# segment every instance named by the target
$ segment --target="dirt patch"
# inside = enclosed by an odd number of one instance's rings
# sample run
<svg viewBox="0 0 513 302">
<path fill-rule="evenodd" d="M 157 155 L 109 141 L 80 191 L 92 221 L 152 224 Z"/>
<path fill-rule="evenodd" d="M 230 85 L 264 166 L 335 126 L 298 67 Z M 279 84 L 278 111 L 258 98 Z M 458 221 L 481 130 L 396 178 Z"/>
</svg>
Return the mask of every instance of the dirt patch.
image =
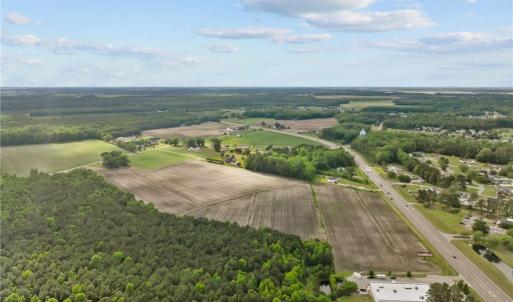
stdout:
<svg viewBox="0 0 513 302">
<path fill-rule="evenodd" d="M 297 120 L 276 120 L 280 123 L 291 128 L 286 130 L 287 131 L 298 133 L 305 132 L 319 131 L 325 128 L 333 127 L 337 124 L 337 120 L 334 118 L 318 118 L 320 119 Z"/>
<path fill-rule="evenodd" d="M 144 131 L 142 133 L 143 136 L 153 136 L 163 138 L 165 139 L 170 138 L 184 138 L 189 137 L 212 136 L 217 136 L 222 135 L 221 129 L 224 129 L 229 127 L 233 127 L 233 125 L 223 123 L 213 122 L 209 122 L 196 125 L 179 127 L 167 128 L 156 129 Z"/>
</svg>

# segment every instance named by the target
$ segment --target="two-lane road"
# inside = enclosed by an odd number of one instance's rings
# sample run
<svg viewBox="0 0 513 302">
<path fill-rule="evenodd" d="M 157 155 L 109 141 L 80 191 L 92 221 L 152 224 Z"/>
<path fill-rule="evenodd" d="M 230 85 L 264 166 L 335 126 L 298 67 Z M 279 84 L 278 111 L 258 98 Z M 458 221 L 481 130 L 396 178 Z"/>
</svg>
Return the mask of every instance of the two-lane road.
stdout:
<svg viewBox="0 0 513 302">
<path fill-rule="evenodd" d="M 485 302 L 513 302 L 511 298 L 462 253 L 435 227 L 421 214 L 412 207 L 401 195 L 396 192 L 388 181 L 386 181 L 369 166 L 358 153 L 347 147 L 325 140 L 315 137 L 294 133 L 267 129 L 264 130 L 301 137 L 315 141 L 329 148 L 337 148 L 342 147 L 354 156 L 356 163 L 371 180 L 389 197 L 396 207 L 417 229 L 443 257 L 479 295 Z"/>
</svg>

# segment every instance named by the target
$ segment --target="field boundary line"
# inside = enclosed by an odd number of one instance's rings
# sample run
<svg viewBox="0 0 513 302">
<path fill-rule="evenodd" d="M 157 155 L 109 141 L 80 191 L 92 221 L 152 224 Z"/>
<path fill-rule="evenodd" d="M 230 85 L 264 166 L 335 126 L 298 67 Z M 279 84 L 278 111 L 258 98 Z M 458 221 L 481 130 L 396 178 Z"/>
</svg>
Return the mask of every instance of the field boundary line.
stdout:
<svg viewBox="0 0 513 302">
<path fill-rule="evenodd" d="M 196 209 L 191 210 L 180 215 L 188 215 L 201 210 L 215 206 L 220 204 L 225 203 L 242 198 L 254 195 L 253 202 L 255 199 L 257 194 L 274 191 L 287 188 L 301 185 L 301 183 L 297 183 L 299 184 L 294 184 L 283 186 L 261 191 L 255 191 L 251 193 L 237 196 L 222 200 L 214 202 Z"/>
<path fill-rule="evenodd" d="M 369 208 L 366 200 L 362 197 L 358 191 L 359 190 L 353 190 L 362 205 L 362 207 L 367 213 L 369 217 L 372 221 L 378 228 L 377 228 L 381 238 L 386 239 L 385 241 L 387 245 L 397 252 L 393 243 L 393 239 L 391 239 L 388 233 L 384 231 L 383 232 L 384 228 L 382 225 Z"/>
<path fill-rule="evenodd" d="M 316 212 L 317 218 L 318 216 L 320 230 L 323 236 L 325 241 L 328 241 L 327 234 L 325 229 L 325 225 L 324 218 L 321 213 L 319 207 L 317 198 L 315 190 L 313 185 L 311 184 L 310 183 L 310 188 L 312 195 L 312 201 Z"/>
</svg>

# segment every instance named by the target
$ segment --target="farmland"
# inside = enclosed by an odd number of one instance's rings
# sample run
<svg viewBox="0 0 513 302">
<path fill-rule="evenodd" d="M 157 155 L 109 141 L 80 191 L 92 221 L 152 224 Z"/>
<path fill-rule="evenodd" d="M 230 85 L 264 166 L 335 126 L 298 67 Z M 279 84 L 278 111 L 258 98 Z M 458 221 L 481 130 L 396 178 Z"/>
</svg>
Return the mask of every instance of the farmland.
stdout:
<svg viewBox="0 0 513 302">
<path fill-rule="evenodd" d="M 196 211 L 190 214 L 196 217 L 204 217 L 215 220 L 236 222 L 240 225 L 248 225 L 256 228 L 263 227 L 268 227 L 279 231 L 298 235 L 304 239 L 317 238 L 321 239 L 319 222 L 315 211 L 310 188 L 307 184 L 299 184 L 290 187 L 267 191 L 258 193 L 238 199 L 222 203 Z"/>
<path fill-rule="evenodd" d="M 341 104 L 340 107 L 345 110 L 351 109 L 356 110 L 361 110 L 361 109 L 373 106 L 383 106 L 390 107 L 395 106 L 394 102 L 391 100 L 352 100 L 346 104 Z"/>
<path fill-rule="evenodd" d="M 196 161 L 188 161 L 180 164 L 157 170 L 145 170 L 134 168 L 128 168 L 113 170 L 100 169 L 99 173 L 105 176 L 108 181 L 127 191 L 132 193 L 142 200 L 154 203 L 157 208 L 165 212 L 176 214 L 182 214 L 217 203 L 250 195 L 257 192 L 295 185 L 297 181 L 260 174 L 253 173 L 248 170 Z"/>
<path fill-rule="evenodd" d="M 114 170 L 98 169 L 110 182 L 146 201 L 154 203 L 159 210 L 175 214 L 209 218 L 214 220 L 235 222 L 243 226 L 260 227 L 267 227 L 280 231 L 298 235 L 304 239 L 313 238 L 326 239 L 333 246 L 336 267 L 339 271 L 372 269 L 378 271 L 401 271 L 432 272 L 437 271 L 431 264 L 423 261 L 417 257 L 417 252 L 425 250 L 406 226 L 377 194 L 357 191 L 338 186 L 324 185 L 314 186 L 315 200 L 310 186 L 304 182 L 255 173 L 242 169 L 198 161 L 188 161 L 156 170 L 145 170 L 132 167 Z M 398 253 L 402 255 L 401 259 L 397 258 Z"/>
<path fill-rule="evenodd" d="M 50 173 L 65 170 L 102 160 L 100 154 L 103 152 L 115 150 L 122 150 L 115 146 L 99 140 L 88 140 L 79 142 L 30 145 L 1 147 L 1 166 L 2 173 L 7 173 L 20 175 L 28 175 L 31 169 L 37 169 L 42 172 L 46 172 Z"/>
<path fill-rule="evenodd" d="M 249 146 L 253 145 L 260 146 L 272 145 L 277 146 L 293 146 L 303 144 L 318 145 L 318 143 L 307 139 L 296 137 L 291 136 L 286 134 L 261 130 L 250 130 L 248 131 L 244 131 L 239 134 L 235 135 L 227 135 L 221 137 L 223 144 L 236 145 L 244 145 Z"/>
<path fill-rule="evenodd" d="M 436 268 L 418 257 L 417 252 L 426 250 L 408 228 L 383 201 L 378 194 L 358 191 L 337 186 L 316 186 L 315 190 L 321 214 L 324 220 L 328 240 L 334 249 L 336 270 L 361 270 L 371 268 L 381 271 L 436 271 Z M 400 259 L 396 255 L 401 255 Z"/>
<path fill-rule="evenodd" d="M 130 161 L 131 165 L 138 168 L 149 169 L 156 169 L 183 162 L 189 159 L 189 157 L 178 153 L 170 152 L 163 150 L 151 150 L 136 154 L 130 157 Z"/>
<path fill-rule="evenodd" d="M 167 128 L 158 129 L 143 131 L 142 136 L 153 136 L 163 138 L 165 139 L 170 138 L 182 138 L 204 136 L 216 136 L 220 134 L 220 130 L 224 128 L 230 127 L 231 125 L 217 122 L 209 122 L 200 124 L 197 125 Z"/>
</svg>

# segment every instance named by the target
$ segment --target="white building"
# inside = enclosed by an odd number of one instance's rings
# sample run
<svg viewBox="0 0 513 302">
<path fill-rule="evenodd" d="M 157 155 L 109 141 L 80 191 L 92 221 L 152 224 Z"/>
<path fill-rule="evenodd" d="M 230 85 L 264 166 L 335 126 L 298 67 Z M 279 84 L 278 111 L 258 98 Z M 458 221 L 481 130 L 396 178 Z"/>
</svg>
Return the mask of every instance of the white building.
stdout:
<svg viewBox="0 0 513 302">
<path fill-rule="evenodd" d="M 369 286 L 370 288 L 370 293 L 373 298 L 375 302 L 425 302 L 427 297 L 427 293 L 429 289 L 429 284 L 425 283 L 414 283 L 392 282 L 371 282 Z"/>
<path fill-rule="evenodd" d="M 360 136 L 366 136 L 366 132 L 365 129 L 362 128 L 359 133 Z"/>
</svg>

